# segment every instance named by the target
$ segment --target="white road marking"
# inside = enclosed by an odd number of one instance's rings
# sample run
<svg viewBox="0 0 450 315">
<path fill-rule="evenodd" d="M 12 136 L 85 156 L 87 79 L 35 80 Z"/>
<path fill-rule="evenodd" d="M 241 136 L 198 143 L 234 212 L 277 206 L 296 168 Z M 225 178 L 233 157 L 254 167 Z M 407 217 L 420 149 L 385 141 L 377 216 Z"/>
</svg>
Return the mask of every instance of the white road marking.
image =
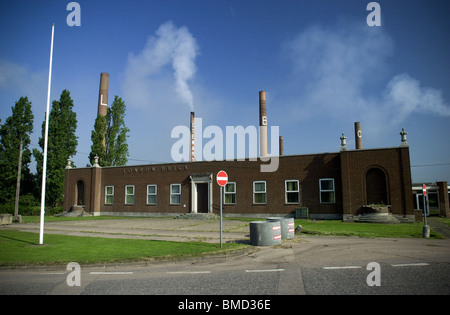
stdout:
<svg viewBox="0 0 450 315">
<path fill-rule="evenodd" d="M 95 275 L 124 275 L 133 274 L 133 272 L 91 272 L 88 274 Z"/>
<path fill-rule="evenodd" d="M 347 269 L 359 269 L 363 267 L 359 266 L 339 266 L 341 267 L 336 266 L 333 266 L 329 267 L 324 267 L 322 268 L 326 270 L 330 270 Z"/>
<path fill-rule="evenodd" d="M 391 266 L 396 267 L 413 266 L 426 266 L 430 264 L 427 263 L 407 263 L 403 264 L 391 264 Z"/>
<path fill-rule="evenodd" d="M 284 271 L 284 269 L 264 269 L 260 270 L 246 270 L 244 271 L 250 273 L 263 272 L 273 272 Z"/>
<path fill-rule="evenodd" d="M 47 273 L 43 273 L 41 274 L 50 275 L 63 275 L 67 273 L 61 272 L 49 272 Z"/>
<path fill-rule="evenodd" d="M 208 274 L 212 272 L 210 271 L 177 271 L 173 272 L 166 272 L 169 274 Z"/>
</svg>

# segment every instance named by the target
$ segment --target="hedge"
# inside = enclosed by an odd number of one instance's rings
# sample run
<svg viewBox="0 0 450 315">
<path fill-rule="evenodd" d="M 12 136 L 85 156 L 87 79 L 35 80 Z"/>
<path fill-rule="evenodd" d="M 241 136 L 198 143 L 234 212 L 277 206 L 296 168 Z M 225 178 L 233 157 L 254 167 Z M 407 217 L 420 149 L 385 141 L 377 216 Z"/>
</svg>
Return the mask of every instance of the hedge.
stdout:
<svg viewBox="0 0 450 315">
<path fill-rule="evenodd" d="M 38 216 L 40 215 L 41 207 L 37 206 L 19 205 L 19 214 L 23 216 Z M 6 213 L 14 215 L 15 205 L 13 204 L 3 204 L 5 205 L 0 205 L 0 213 Z M 64 212 L 63 211 L 63 207 L 46 207 L 45 211 L 45 215 L 50 216 Z"/>
</svg>

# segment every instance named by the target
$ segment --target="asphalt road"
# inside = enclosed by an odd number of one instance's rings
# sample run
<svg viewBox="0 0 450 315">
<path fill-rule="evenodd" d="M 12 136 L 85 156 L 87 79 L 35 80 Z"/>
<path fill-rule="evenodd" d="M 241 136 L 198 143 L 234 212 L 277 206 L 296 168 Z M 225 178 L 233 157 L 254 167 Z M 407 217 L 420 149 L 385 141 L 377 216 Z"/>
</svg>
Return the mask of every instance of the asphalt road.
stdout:
<svg viewBox="0 0 450 315">
<path fill-rule="evenodd" d="M 408 294 L 450 294 L 450 240 L 402 239 L 369 239 L 349 237 L 308 237 L 300 237 L 276 247 L 260 247 L 248 252 L 236 254 L 226 257 L 220 256 L 174 261 L 112 265 L 80 266 L 80 269 L 63 266 L 8 269 L 0 269 L 0 294 L 30 294 L 107 295 L 123 294 L 194 295 L 206 300 L 213 295 L 238 295 L 242 296 L 257 295 L 304 294 L 312 295 L 323 294 L 385 294 L 389 295 Z M 370 263 L 376 263 L 374 268 Z"/>
</svg>

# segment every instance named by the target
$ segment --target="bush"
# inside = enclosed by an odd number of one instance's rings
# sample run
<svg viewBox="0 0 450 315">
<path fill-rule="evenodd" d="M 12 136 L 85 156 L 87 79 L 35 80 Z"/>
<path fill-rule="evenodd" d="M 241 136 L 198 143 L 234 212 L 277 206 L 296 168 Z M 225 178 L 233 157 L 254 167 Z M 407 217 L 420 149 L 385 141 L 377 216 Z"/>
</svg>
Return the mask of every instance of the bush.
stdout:
<svg viewBox="0 0 450 315">
<path fill-rule="evenodd" d="M 19 205 L 19 214 L 23 216 L 39 216 L 40 214 L 41 207 L 40 206 L 32 205 L 21 205 L 23 204 Z M 0 205 L 0 213 L 6 213 L 14 215 L 15 205 L 13 204 L 2 204 L 4 205 Z M 50 216 L 64 212 L 63 211 L 63 207 L 46 207 L 45 211 L 45 215 Z"/>
</svg>

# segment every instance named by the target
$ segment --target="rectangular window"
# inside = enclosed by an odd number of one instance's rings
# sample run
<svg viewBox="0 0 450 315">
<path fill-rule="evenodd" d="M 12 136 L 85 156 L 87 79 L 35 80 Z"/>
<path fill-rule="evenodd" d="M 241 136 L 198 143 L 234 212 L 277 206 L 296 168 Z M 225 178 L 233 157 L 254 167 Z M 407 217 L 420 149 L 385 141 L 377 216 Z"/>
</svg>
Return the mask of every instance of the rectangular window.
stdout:
<svg viewBox="0 0 450 315">
<path fill-rule="evenodd" d="M 157 203 L 157 185 L 147 185 L 147 204 L 150 205 L 156 205 Z"/>
<path fill-rule="evenodd" d="M 177 205 L 181 204 L 181 184 L 171 184 L 170 187 L 170 204 L 173 205 Z"/>
<path fill-rule="evenodd" d="M 335 203 L 335 192 L 334 179 L 326 178 L 324 179 L 319 179 L 320 197 L 320 202 L 323 203 Z"/>
<path fill-rule="evenodd" d="M 126 185 L 125 188 L 125 204 L 128 205 L 133 205 L 135 200 L 135 186 L 133 185 Z"/>
<path fill-rule="evenodd" d="M 224 194 L 224 204 L 236 204 L 236 183 L 234 182 L 230 182 L 225 185 Z"/>
<path fill-rule="evenodd" d="M 112 205 L 114 202 L 114 186 L 105 186 L 105 204 L 108 205 Z"/>
<path fill-rule="evenodd" d="M 254 182 L 253 183 L 253 203 L 256 204 L 266 204 L 267 200 L 266 195 L 266 182 L 264 181 L 256 181 Z"/>
<path fill-rule="evenodd" d="M 300 200 L 299 184 L 299 180 L 286 180 L 285 183 L 285 200 L 286 204 L 298 204 Z"/>
</svg>

